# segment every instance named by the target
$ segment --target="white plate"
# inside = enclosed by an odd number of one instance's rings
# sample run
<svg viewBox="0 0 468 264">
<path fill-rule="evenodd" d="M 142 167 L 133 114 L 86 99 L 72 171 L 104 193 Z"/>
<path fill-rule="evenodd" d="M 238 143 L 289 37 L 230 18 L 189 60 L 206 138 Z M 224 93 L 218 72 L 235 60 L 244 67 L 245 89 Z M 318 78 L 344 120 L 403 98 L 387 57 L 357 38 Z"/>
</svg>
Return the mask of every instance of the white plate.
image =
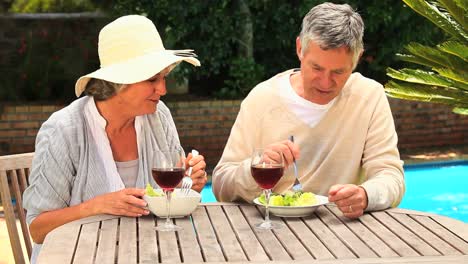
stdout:
<svg viewBox="0 0 468 264">
<path fill-rule="evenodd" d="M 315 196 L 317 200 L 317 204 L 312 205 L 308 206 L 269 206 L 269 212 L 277 216 L 282 217 L 303 217 L 307 216 L 311 214 L 320 206 L 329 203 L 328 198 L 328 197 L 320 195 L 315 195 Z M 264 205 L 259 202 L 258 198 L 255 198 L 253 202 L 258 205 L 265 207 Z"/>
</svg>

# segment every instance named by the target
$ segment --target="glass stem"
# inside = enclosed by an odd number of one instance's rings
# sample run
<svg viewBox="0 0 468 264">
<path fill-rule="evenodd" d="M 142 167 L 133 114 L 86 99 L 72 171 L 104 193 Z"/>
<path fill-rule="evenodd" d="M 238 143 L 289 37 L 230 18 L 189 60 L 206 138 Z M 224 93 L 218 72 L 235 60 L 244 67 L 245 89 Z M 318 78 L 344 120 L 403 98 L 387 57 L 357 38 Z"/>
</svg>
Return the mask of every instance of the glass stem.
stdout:
<svg viewBox="0 0 468 264">
<path fill-rule="evenodd" d="M 170 219 L 170 207 L 171 197 L 172 191 L 168 190 L 166 190 L 166 208 L 167 214 L 166 221 L 165 225 L 168 226 L 172 225 L 171 224 Z"/>
<path fill-rule="evenodd" d="M 265 189 L 264 192 L 266 201 L 265 212 L 265 223 L 270 223 L 269 212 L 269 203 L 270 199 L 271 191 L 270 189 Z"/>
</svg>

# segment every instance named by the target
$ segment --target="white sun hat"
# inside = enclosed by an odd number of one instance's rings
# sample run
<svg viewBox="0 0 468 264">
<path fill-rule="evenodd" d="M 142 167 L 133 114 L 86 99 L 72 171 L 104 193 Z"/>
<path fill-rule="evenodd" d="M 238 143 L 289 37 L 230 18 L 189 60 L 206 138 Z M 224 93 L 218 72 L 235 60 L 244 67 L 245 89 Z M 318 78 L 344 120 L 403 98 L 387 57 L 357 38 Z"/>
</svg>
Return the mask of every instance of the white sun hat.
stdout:
<svg viewBox="0 0 468 264">
<path fill-rule="evenodd" d="M 185 61 L 195 66 L 201 66 L 193 50 L 166 50 L 155 26 L 151 20 L 143 16 L 135 15 L 127 15 L 119 18 L 108 24 L 100 31 L 99 36 L 98 50 L 100 62 L 100 69 L 84 76 L 80 77 L 75 84 L 75 93 L 78 98 L 85 89 L 87 84 L 91 78 L 101 79 L 115 83 L 124 84 L 130 84 L 140 82 L 148 79 L 168 67 L 172 70 L 180 61 Z"/>
</svg>

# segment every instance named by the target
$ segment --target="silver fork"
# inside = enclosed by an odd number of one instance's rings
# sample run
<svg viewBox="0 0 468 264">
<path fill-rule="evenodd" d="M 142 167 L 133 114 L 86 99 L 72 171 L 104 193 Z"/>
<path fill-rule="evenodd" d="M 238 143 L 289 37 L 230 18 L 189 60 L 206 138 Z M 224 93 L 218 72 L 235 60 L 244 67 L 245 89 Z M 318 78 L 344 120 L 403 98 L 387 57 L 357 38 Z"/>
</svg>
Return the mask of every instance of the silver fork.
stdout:
<svg viewBox="0 0 468 264">
<path fill-rule="evenodd" d="M 182 181 L 182 186 L 181 191 L 186 197 L 190 192 L 190 190 L 192 186 L 192 180 L 190 176 L 191 176 L 193 167 L 189 167 L 189 170 L 187 176 L 184 177 Z M 191 152 L 192 154 L 192 158 L 196 157 L 200 153 L 196 150 L 194 148 Z"/>
<path fill-rule="evenodd" d="M 292 188 L 295 192 L 300 191 L 302 191 L 302 186 L 298 179 L 298 175 L 297 164 L 295 158 L 293 160 L 293 165 L 295 177 L 295 181 L 294 184 Z M 292 134 L 290 137 L 289 135 L 289 140 L 294 143 L 294 137 Z"/>
</svg>

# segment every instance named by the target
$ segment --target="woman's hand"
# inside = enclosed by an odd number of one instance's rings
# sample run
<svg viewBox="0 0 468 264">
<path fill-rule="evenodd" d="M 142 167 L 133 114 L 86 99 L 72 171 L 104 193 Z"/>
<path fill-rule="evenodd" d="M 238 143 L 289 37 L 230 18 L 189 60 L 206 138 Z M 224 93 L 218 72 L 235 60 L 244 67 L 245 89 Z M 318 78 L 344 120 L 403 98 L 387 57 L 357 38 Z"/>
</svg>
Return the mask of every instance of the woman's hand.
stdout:
<svg viewBox="0 0 468 264">
<path fill-rule="evenodd" d="M 207 175 L 205 170 L 206 168 L 206 164 L 202 155 L 199 155 L 195 157 L 193 157 L 191 153 L 189 153 L 186 160 L 188 165 L 192 167 L 192 173 L 190 176 L 192 180 L 192 189 L 198 192 L 201 192 L 207 181 Z"/>
<path fill-rule="evenodd" d="M 142 198 L 145 193 L 144 189 L 131 188 L 127 188 L 122 190 L 114 192 L 101 195 L 94 198 L 86 202 L 88 207 L 92 210 L 93 214 L 107 214 L 127 216 L 134 217 L 138 217 L 144 215 L 148 215 L 149 211 L 144 208 L 147 204 Z"/>
</svg>

